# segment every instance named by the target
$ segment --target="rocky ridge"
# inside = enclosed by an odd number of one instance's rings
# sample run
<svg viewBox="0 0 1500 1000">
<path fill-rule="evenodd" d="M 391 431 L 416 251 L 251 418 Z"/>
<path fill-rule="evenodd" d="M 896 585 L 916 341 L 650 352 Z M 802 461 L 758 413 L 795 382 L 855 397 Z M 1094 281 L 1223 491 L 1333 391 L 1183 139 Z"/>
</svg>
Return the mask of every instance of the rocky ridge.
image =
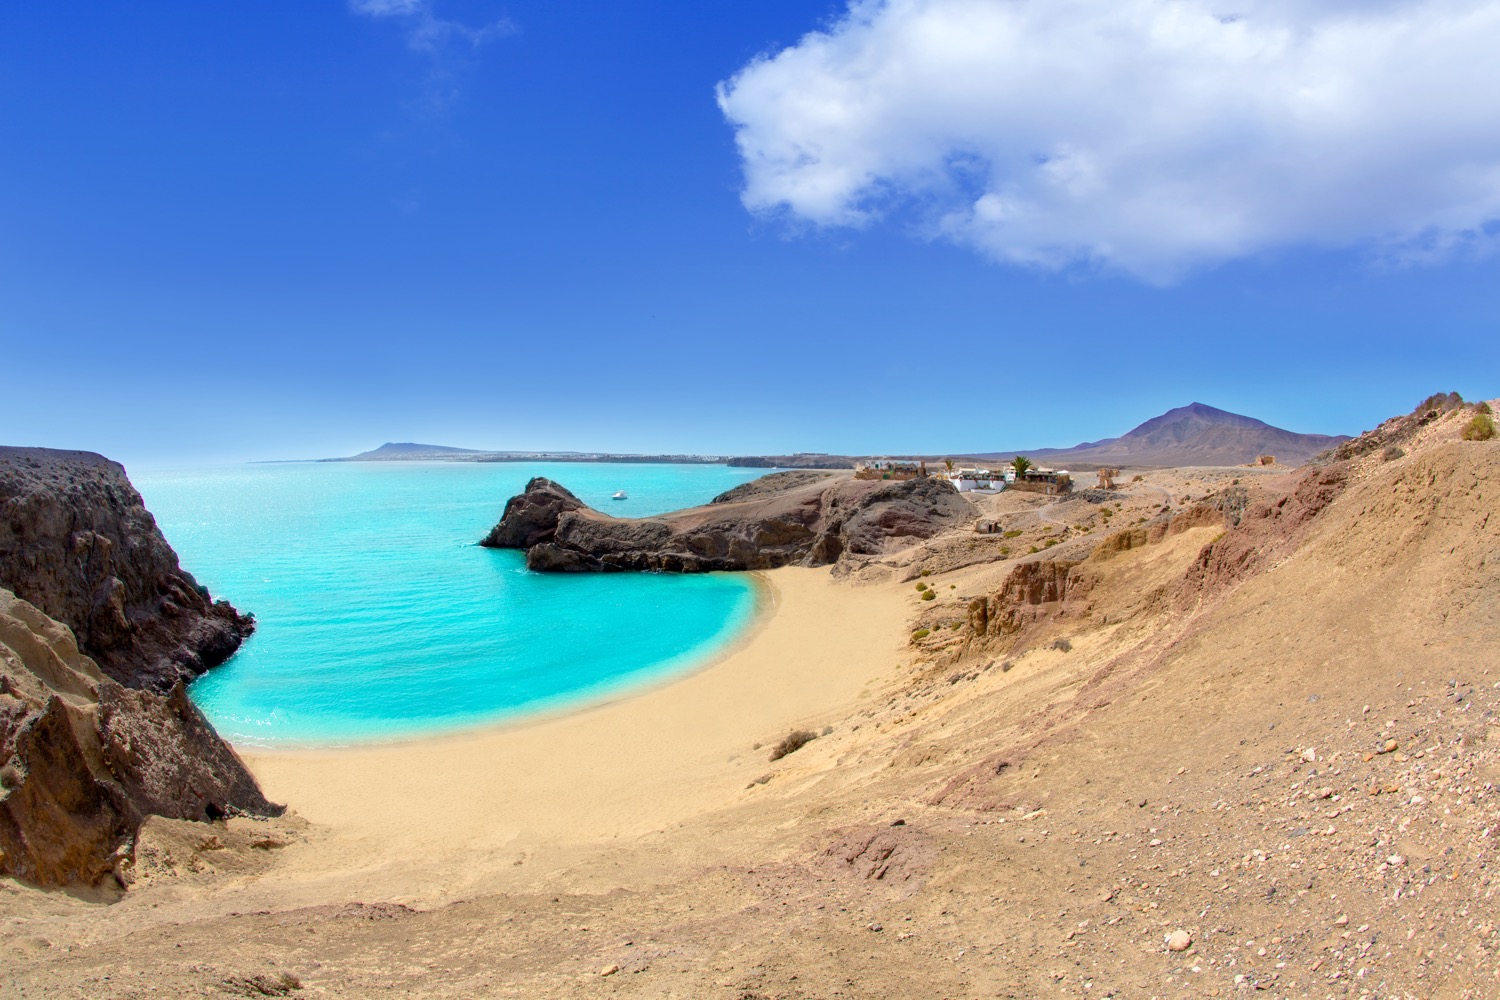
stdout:
<svg viewBox="0 0 1500 1000">
<path fill-rule="evenodd" d="M 835 563 L 847 555 L 877 555 L 972 520 L 972 509 L 946 481 L 932 479 L 886 482 L 800 470 L 766 476 L 722 494 L 707 505 L 638 520 L 614 518 L 590 508 L 559 484 L 538 476 L 508 502 L 501 520 L 480 544 L 490 547 L 525 549 L 528 568 L 541 571 L 591 571 L 654 570 L 680 572 L 768 569 L 788 565 L 821 566 Z"/>
<path fill-rule="evenodd" d="M 253 618 L 238 613 L 228 602 L 216 600 L 183 568 L 120 465 L 90 452 L 0 447 L 0 585 L 72 629 L 82 653 L 92 658 L 107 675 L 123 685 L 165 693 L 227 659 L 253 630 Z"/>
</svg>

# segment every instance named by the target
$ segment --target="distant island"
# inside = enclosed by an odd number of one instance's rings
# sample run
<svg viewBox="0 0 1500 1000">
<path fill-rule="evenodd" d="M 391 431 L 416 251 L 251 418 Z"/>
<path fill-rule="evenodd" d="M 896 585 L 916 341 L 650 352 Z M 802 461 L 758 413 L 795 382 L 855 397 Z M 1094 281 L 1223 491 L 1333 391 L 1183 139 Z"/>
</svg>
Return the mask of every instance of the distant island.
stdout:
<svg viewBox="0 0 1500 1000">
<path fill-rule="evenodd" d="M 686 464 L 724 464 L 732 462 L 728 456 L 679 454 L 653 455 L 563 451 L 489 451 L 407 442 L 388 442 L 375 449 L 346 457 L 319 459 L 320 462 L 442 461 L 461 462 L 565 462 L 588 463 Z"/>
<path fill-rule="evenodd" d="M 632 454 L 562 451 L 489 451 L 409 442 L 391 443 L 352 456 L 319 460 L 327 462 L 424 461 L 628 463 L 645 464 L 722 464 L 743 468 L 848 470 L 874 458 L 935 463 L 948 459 L 972 463 L 1007 461 L 1018 454 L 1053 464 L 1065 463 L 1084 469 L 1112 466 L 1144 468 L 1242 465 L 1270 455 L 1283 464 L 1297 465 L 1349 439 L 1346 435 L 1304 434 L 1275 427 L 1260 420 L 1195 402 L 1153 417 L 1122 435 L 1065 448 L 1005 449 L 974 453 L 959 452 L 914 454 L 848 455 L 817 453 L 747 456 L 683 454 Z"/>
</svg>

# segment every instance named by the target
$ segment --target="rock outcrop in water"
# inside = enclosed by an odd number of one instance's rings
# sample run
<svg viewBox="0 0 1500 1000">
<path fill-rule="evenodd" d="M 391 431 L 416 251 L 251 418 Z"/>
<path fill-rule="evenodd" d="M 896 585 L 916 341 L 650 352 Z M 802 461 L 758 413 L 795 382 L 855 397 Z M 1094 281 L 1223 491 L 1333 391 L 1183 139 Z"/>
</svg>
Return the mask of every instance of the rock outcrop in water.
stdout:
<svg viewBox="0 0 1500 1000">
<path fill-rule="evenodd" d="M 811 566 L 832 564 L 847 554 L 878 555 L 905 542 L 923 539 L 972 519 L 972 509 L 945 480 L 919 479 L 900 482 L 854 480 L 846 475 L 803 471 L 772 474 L 719 495 L 710 504 L 649 518 L 619 519 L 589 508 L 561 485 L 541 477 L 531 480 L 523 493 L 511 498 L 500 521 L 481 544 L 491 547 L 526 549 L 528 567 L 541 571 L 658 570 L 680 572 L 766 569 L 795 564 Z"/>
<path fill-rule="evenodd" d="M 188 681 L 228 658 L 253 629 L 253 622 L 224 601 L 216 601 L 182 567 L 120 465 L 93 453 L 0 447 L 0 585 L 72 629 L 82 652 L 120 684 L 166 693 L 180 680 Z"/>
<path fill-rule="evenodd" d="M 223 601 L 214 603 L 179 563 L 119 465 L 89 453 L 0 448 L 0 872 L 46 886 L 96 883 L 112 874 L 125 882 L 135 835 L 147 815 L 204 822 L 235 814 L 277 815 L 282 808 L 267 801 L 243 763 L 187 698 L 184 681 L 228 657 L 250 631 L 251 622 Z"/>
</svg>

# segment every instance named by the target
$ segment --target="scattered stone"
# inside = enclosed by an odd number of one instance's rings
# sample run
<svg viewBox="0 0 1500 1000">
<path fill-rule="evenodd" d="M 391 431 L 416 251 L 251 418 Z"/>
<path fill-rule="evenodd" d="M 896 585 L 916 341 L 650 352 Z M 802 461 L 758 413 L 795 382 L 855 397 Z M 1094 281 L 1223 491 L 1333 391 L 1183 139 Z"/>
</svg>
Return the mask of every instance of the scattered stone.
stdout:
<svg viewBox="0 0 1500 1000">
<path fill-rule="evenodd" d="M 602 968 L 598 974 L 602 977 L 612 976 L 620 971 L 620 966 L 617 964 L 612 964 Z"/>
<path fill-rule="evenodd" d="M 1167 949 L 1172 952 L 1181 952 L 1187 950 L 1192 944 L 1192 938 L 1185 930 L 1179 929 L 1167 936 L 1166 941 Z"/>
</svg>

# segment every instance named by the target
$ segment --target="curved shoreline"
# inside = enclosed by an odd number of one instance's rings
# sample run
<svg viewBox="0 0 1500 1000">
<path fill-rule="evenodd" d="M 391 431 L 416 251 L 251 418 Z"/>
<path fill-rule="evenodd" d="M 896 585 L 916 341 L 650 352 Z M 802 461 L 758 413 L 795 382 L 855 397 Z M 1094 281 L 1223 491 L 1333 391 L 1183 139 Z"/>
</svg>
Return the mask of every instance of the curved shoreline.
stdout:
<svg viewBox="0 0 1500 1000">
<path fill-rule="evenodd" d="M 765 573 L 767 609 L 749 635 L 700 669 L 581 709 L 429 739 L 346 748 L 242 754 L 267 793 L 313 825 L 310 842 L 285 856 L 283 871 L 309 901 L 326 897 L 329 881 L 352 880 L 359 892 L 413 902 L 457 898 L 479 883 L 533 884 L 548 871 L 572 870 L 581 858 L 652 835 L 750 796 L 746 787 L 773 769 L 766 747 L 795 727 L 818 729 L 837 720 L 893 669 L 906 624 L 905 587 L 857 587 L 834 581 L 828 570 L 787 567 Z"/>
<path fill-rule="evenodd" d="M 641 680 L 617 679 L 593 693 L 554 696 L 536 708 L 519 708 L 497 716 L 424 731 L 378 736 L 350 743 L 304 743 L 258 744 L 225 739 L 243 757 L 303 756 L 316 754 L 351 752 L 386 747 L 465 740 L 488 733 L 527 727 L 608 707 L 672 685 L 710 668 L 747 647 L 775 614 L 781 593 L 761 570 L 744 574 L 749 580 L 753 604 L 747 621 L 728 639 L 683 667 L 659 672 L 654 664 Z"/>
</svg>

